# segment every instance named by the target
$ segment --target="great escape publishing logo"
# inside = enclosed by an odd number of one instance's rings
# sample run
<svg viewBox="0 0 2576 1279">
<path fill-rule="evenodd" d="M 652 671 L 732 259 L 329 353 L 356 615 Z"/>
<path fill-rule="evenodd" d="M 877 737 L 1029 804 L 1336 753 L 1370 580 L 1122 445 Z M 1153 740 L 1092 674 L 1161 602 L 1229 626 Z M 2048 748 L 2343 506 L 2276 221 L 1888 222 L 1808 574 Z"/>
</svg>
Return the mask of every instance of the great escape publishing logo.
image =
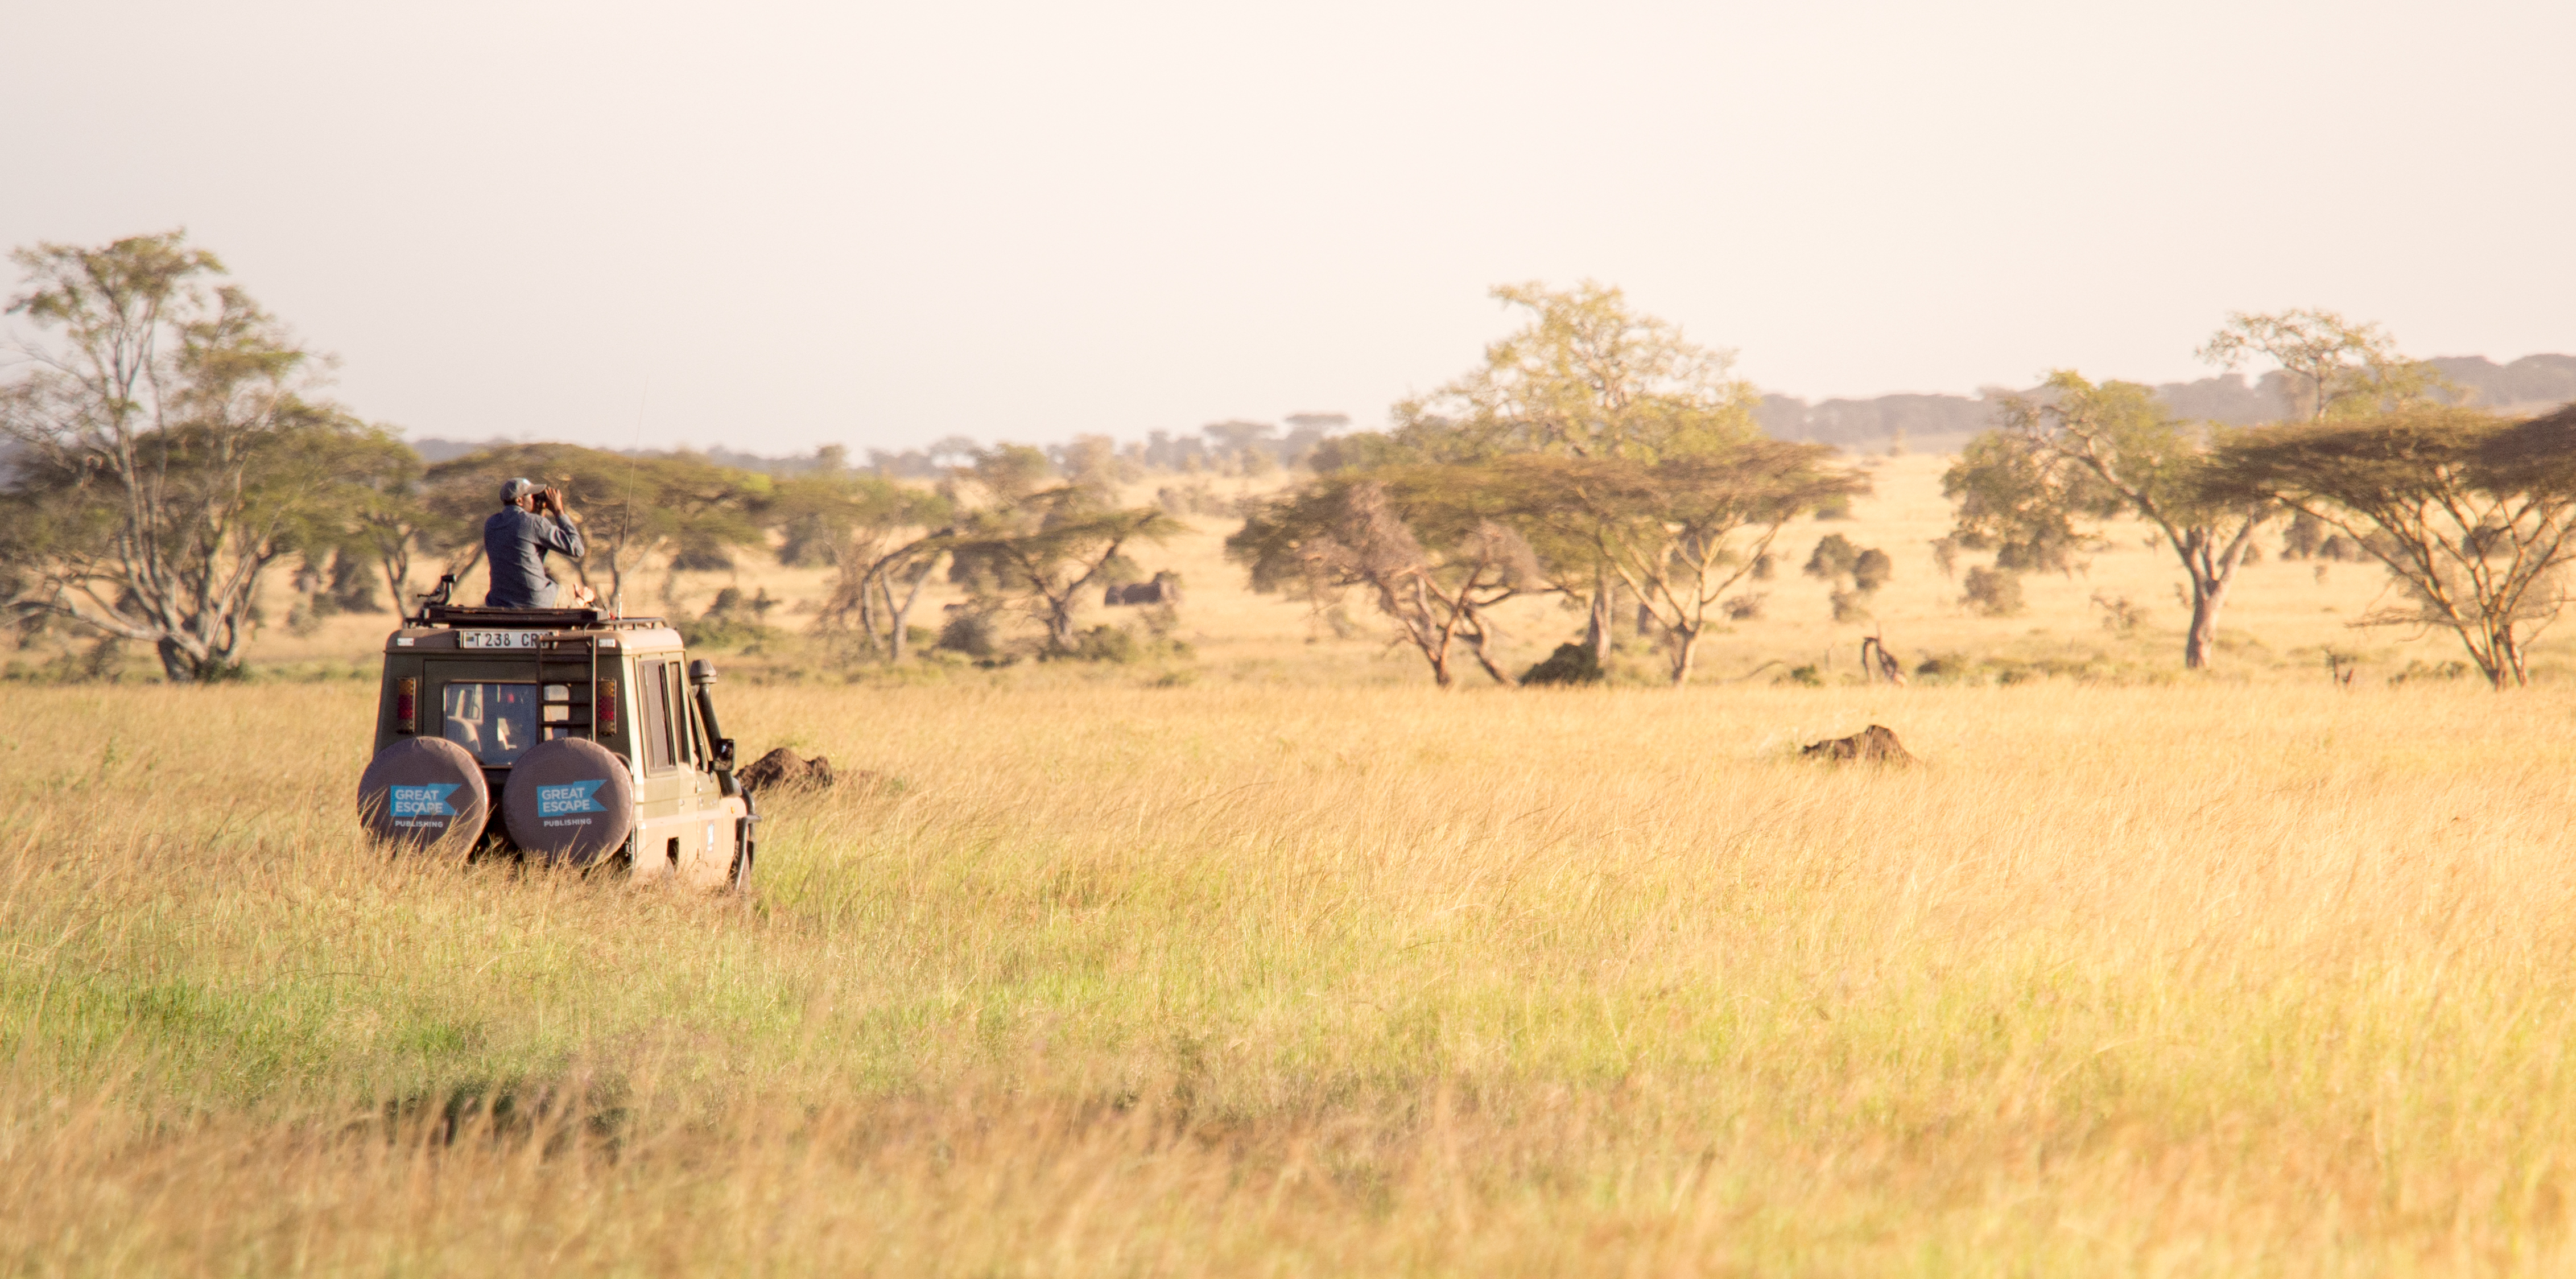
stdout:
<svg viewBox="0 0 2576 1279">
<path fill-rule="evenodd" d="M 538 787 L 538 812 L 541 819 L 579 813 L 606 812 L 606 808 L 594 800 L 596 789 L 605 784 L 605 779 Z M 588 818 L 576 820 L 544 823 L 548 825 L 588 825 Z"/>
<path fill-rule="evenodd" d="M 391 809 L 393 817 L 455 816 L 455 811 L 447 801 L 447 796 L 460 788 L 455 784 L 430 784 L 413 786 L 397 785 L 391 787 Z"/>
</svg>

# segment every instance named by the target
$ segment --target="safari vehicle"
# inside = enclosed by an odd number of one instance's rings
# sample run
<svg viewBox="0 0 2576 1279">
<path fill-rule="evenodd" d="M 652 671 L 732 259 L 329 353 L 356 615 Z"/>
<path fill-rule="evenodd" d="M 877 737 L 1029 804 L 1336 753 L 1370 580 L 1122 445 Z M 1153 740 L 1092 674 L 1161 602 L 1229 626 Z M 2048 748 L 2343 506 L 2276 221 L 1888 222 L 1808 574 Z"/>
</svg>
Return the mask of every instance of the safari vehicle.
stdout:
<svg viewBox="0 0 2576 1279">
<path fill-rule="evenodd" d="M 446 579 L 386 642 L 373 757 L 359 786 L 361 820 L 381 839 L 423 845 L 453 839 L 478 853 L 512 854 L 575 867 L 622 863 L 637 880 L 670 877 L 702 887 L 746 888 L 754 862 L 757 807 L 735 778 L 734 742 L 722 735 L 710 693 L 717 676 L 708 662 L 685 660 L 681 635 L 658 618 L 612 618 L 593 608 L 509 609 L 450 605 L 452 579 Z"/>
</svg>

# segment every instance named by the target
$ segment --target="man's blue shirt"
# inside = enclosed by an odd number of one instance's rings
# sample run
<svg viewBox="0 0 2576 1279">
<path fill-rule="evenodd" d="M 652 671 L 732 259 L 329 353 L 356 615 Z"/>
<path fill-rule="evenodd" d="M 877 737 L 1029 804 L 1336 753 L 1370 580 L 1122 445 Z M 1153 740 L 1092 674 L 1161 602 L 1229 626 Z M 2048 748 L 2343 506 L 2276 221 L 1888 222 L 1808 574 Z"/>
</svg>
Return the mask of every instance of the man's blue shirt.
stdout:
<svg viewBox="0 0 2576 1279">
<path fill-rule="evenodd" d="M 487 520 L 484 530 L 484 546 L 490 565 L 490 588 L 484 605 L 488 607 L 552 607 L 559 589 L 546 570 L 544 554 L 552 550 L 578 562 L 586 550 L 579 532 L 567 522 L 514 507 L 501 509 Z"/>
</svg>

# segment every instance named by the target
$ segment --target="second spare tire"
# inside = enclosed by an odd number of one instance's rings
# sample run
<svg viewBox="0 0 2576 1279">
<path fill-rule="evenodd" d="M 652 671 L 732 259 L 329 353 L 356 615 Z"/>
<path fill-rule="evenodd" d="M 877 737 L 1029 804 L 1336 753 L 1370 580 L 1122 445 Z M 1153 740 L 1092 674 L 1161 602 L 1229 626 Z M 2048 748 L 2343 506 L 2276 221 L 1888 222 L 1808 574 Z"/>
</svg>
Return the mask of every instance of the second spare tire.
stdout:
<svg viewBox="0 0 2576 1279">
<path fill-rule="evenodd" d="M 534 745 L 514 762 L 500 801 L 505 829 L 513 843 L 526 853 L 561 865 L 588 866 L 622 847 L 632 832 L 636 798 L 634 778 L 621 758 L 596 742 L 577 738 L 559 738 Z"/>
</svg>

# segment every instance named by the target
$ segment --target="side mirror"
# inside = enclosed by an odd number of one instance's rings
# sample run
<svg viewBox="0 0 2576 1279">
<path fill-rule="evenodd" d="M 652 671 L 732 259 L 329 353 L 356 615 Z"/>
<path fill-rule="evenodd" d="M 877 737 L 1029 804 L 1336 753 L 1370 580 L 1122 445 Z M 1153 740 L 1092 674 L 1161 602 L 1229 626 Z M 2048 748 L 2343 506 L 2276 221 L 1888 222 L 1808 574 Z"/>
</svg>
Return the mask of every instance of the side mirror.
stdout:
<svg viewBox="0 0 2576 1279">
<path fill-rule="evenodd" d="M 736 766 L 736 741 L 729 736 L 717 740 L 714 747 L 717 767 L 721 770 L 732 771 Z"/>
</svg>

